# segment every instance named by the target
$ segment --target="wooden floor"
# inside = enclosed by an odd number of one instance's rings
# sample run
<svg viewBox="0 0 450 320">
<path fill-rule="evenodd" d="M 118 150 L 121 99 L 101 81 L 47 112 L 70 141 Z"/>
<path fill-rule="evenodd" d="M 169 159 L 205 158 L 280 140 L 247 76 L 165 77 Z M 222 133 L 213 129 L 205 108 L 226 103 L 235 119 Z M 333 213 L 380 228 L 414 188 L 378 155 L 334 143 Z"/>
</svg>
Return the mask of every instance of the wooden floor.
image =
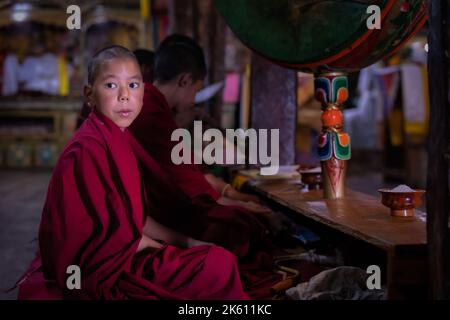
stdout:
<svg viewBox="0 0 450 320">
<path fill-rule="evenodd" d="M 15 299 L 17 295 L 17 290 L 5 294 L 3 290 L 12 287 L 28 266 L 35 253 L 37 244 L 36 240 L 42 207 L 44 202 L 51 171 L 26 171 L 0 170 L 0 276 L 0 299 Z M 376 190 L 380 187 L 388 187 L 382 180 L 381 174 L 376 173 L 368 173 L 361 175 L 348 177 L 347 183 L 348 187 L 373 195 L 377 195 Z"/>
<path fill-rule="evenodd" d="M 17 294 L 17 289 L 9 293 L 4 293 L 4 290 L 12 287 L 19 277 L 27 268 L 35 253 L 37 244 L 36 238 L 42 209 L 50 176 L 50 171 L 3 171 L 0 171 L 0 254 L 0 299 L 15 299 Z"/>
</svg>

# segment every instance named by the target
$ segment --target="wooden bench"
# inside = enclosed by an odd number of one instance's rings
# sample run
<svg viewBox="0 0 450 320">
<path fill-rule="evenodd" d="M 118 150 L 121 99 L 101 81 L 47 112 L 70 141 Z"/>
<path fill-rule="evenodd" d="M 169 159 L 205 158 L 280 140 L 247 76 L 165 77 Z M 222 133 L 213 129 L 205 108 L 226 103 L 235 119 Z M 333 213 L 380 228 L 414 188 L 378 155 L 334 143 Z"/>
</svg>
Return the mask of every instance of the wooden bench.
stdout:
<svg viewBox="0 0 450 320">
<path fill-rule="evenodd" d="M 254 191 L 297 215 L 314 221 L 324 228 L 330 228 L 339 234 L 343 234 L 357 241 L 361 241 L 378 250 L 385 259 L 386 270 L 382 270 L 385 276 L 389 299 L 406 298 L 411 288 L 424 291 L 427 277 L 426 266 L 426 214 L 416 210 L 414 218 L 403 218 L 391 217 L 389 209 L 383 206 L 378 198 L 348 189 L 345 198 L 336 200 L 324 200 L 321 189 L 310 191 L 302 189 L 288 180 L 280 181 L 252 181 L 250 185 Z M 426 292 L 422 292 L 419 296 L 425 296 Z M 379 263 L 374 259 L 374 264 Z"/>
</svg>

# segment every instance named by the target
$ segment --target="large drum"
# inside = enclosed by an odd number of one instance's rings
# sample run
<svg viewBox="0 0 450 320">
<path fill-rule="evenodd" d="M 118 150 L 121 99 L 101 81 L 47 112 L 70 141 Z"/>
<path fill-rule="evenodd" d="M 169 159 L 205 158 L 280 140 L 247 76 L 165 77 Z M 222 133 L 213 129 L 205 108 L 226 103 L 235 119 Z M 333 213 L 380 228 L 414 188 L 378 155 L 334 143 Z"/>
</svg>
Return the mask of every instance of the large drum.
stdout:
<svg viewBox="0 0 450 320">
<path fill-rule="evenodd" d="M 332 199 L 344 197 L 346 162 L 351 157 L 350 138 L 343 130 L 342 115 L 340 108 L 348 98 L 348 83 L 346 73 L 365 67 L 396 52 L 422 27 L 426 20 L 426 0 L 421 0 L 214 0 L 217 7 L 235 34 L 249 47 L 261 55 L 278 64 L 295 69 L 315 73 L 315 95 L 322 105 L 323 130 L 318 139 L 318 153 L 321 163 L 325 198 Z"/>
<path fill-rule="evenodd" d="M 317 72 L 324 71 L 353 71 L 369 65 L 395 52 L 405 43 L 422 27 L 426 20 L 426 1 L 421 0 L 268 0 L 214 0 L 217 8 L 238 38 L 256 52 L 277 63 L 301 70 Z M 374 5 L 379 8 L 381 29 L 368 29 L 368 21 L 370 27 L 375 27 L 377 11 Z"/>
</svg>

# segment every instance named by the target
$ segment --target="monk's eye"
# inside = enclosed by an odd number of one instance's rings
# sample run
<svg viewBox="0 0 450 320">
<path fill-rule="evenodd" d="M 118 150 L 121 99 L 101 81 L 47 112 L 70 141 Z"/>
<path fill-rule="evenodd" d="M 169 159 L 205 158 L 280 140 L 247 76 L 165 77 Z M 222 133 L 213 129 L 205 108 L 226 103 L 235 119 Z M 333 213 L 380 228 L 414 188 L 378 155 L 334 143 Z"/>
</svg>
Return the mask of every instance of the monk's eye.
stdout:
<svg viewBox="0 0 450 320">
<path fill-rule="evenodd" d="M 133 89 L 139 88 L 140 87 L 140 83 L 136 82 L 133 82 L 129 84 L 129 87 Z"/>
<path fill-rule="evenodd" d="M 118 86 L 114 83 L 107 83 L 106 82 L 105 87 L 109 89 L 113 89 L 117 87 Z"/>
</svg>

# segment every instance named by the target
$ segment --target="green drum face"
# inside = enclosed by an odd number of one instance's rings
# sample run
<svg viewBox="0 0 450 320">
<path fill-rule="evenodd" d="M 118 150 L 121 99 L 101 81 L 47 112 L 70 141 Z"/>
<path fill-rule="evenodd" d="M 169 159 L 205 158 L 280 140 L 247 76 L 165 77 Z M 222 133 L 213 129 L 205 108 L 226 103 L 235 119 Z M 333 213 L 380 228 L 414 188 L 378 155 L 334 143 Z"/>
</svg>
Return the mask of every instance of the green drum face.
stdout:
<svg viewBox="0 0 450 320">
<path fill-rule="evenodd" d="M 214 0 L 217 8 L 238 38 L 255 51 L 276 63 L 309 72 L 336 71 L 353 71 L 369 65 L 391 54 L 397 50 L 422 27 L 426 20 L 426 0 L 328 0 Z M 380 29 L 376 29 L 376 18 L 380 23 Z"/>
</svg>

